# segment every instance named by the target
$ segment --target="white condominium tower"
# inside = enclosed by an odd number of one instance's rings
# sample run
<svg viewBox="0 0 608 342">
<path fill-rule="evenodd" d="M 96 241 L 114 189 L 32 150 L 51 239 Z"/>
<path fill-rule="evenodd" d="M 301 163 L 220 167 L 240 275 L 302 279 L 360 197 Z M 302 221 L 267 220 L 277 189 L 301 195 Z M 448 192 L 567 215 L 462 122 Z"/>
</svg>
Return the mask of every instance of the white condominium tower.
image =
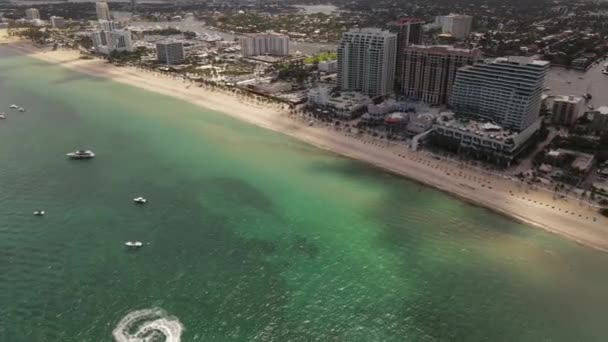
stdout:
<svg viewBox="0 0 608 342">
<path fill-rule="evenodd" d="M 375 28 L 364 28 L 362 29 L 353 29 L 343 34 L 338 46 L 338 76 L 337 85 L 343 90 L 359 91 L 371 97 L 382 96 L 392 93 L 394 85 L 397 44 L 397 34 Z"/>
<path fill-rule="evenodd" d="M 98 20 L 109 20 L 111 19 L 109 7 L 107 3 L 108 2 L 101 1 L 100 2 L 96 2 L 96 11 Z"/>
<path fill-rule="evenodd" d="M 183 62 L 185 58 L 185 55 L 183 43 L 179 42 L 167 41 L 162 41 L 157 43 L 156 42 L 157 57 L 157 61 L 162 63 L 169 64 L 177 64 Z"/>
<path fill-rule="evenodd" d="M 451 93 L 457 70 L 463 66 L 470 65 L 479 60 L 482 53 L 478 50 L 461 49 L 450 46 L 415 46 L 405 47 L 402 57 L 403 70 L 401 75 L 396 76 L 401 77 L 402 95 L 410 99 L 420 101 L 434 105 L 442 105 L 447 104 Z"/>
<path fill-rule="evenodd" d="M 471 31 L 473 17 L 468 15 L 461 15 L 452 13 L 446 16 L 441 16 L 436 18 L 436 23 L 440 25 L 443 33 L 447 33 L 451 34 L 453 38 L 459 39 L 463 39 L 468 37 Z"/>
<path fill-rule="evenodd" d="M 549 62 L 523 57 L 503 57 L 489 60 L 461 68 L 457 73 L 450 102 L 456 114 L 485 119 L 509 129 L 517 131 L 522 131 L 538 120 L 545 77 L 549 68 Z"/>
<path fill-rule="evenodd" d="M 243 57 L 262 55 L 287 56 L 289 53 L 289 36 L 275 33 L 258 33 L 254 34 L 248 34 L 240 38 L 241 52 Z"/>
<path fill-rule="evenodd" d="M 35 20 L 40 19 L 40 15 L 38 9 L 32 8 L 30 8 L 25 10 L 26 19 L 29 20 Z"/>
</svg>

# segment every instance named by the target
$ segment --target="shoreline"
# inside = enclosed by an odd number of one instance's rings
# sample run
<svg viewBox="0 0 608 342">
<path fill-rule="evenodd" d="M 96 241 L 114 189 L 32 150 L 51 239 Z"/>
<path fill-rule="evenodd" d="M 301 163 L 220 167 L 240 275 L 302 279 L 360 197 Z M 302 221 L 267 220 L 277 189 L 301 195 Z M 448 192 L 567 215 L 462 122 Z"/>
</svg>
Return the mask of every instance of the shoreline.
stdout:
<svg viewBox="0 0 608 342">
<path fill-rule="evenodd" d="M 195 105 L 280 133 L 288 135 L 311 145 L 354 160 L 367 163 L 393 174 L 446 193 L 467 203 L 484 208 L 514 220 L 557 234 L 583 245 L 608 252 L 608 219 L 599 214 L 598 209 L 573 199 L 557 199 L 546 191 L 531 188 L 525 185 L 442 158 L 438 159 L 427 155 L 424 151 L 412 152 L 403 144 L 375 140 L 369 137 L 363 137 L 338 130 L 330 125 L 308 127 L 307 119 L 294 117 L 283 111 L 269 106 L 264 107 L 246 101 L 233 94 L 189 85 L 182 80 L 150 72 L 144 72 L 132 67 L 117 67 L 99 59 L 83 60 L 78 58 L 80 52 L 73 50 L 63 50 L 51 51 L 35 47 L 27 41 L 0 45 L 22 54 L 92 76 L 104 78 L 183 100 Z"/>
</svg>

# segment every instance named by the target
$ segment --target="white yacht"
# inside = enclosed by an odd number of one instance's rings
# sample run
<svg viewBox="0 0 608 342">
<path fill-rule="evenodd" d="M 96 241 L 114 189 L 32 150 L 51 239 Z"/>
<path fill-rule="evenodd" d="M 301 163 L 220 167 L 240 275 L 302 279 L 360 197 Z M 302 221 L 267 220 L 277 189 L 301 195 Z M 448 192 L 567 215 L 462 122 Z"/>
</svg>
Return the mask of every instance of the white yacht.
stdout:
<svg viewBox="0 0 608 342">
<path fill-rule="evenodd" d="M 77 151 L 65 154 L 71 159 L 89 159 L 95 157 L 95 155 L 92 151 L 88 150 L 77 150 Z"/>
<path fill-rule="evenodd" d="M 0 119 L 6 119 L 6 117 L 4 113 L 1 113 L 0 115 Z"/>
<path fill-rule="evenodd" d="M 22 107 L 21 107 L 17 110 L 20 112 L 25 112 L 25 109 Z"/>
<path fill-rule="evenodd" d="M 43 211 L 34 211 L 33 215 L 34 214 L 36 216 L 41 216 L 45 215 L 45 212 Z"/>
<path fill-rule="evenodd" d="M 15 109 L 19 108 L 19 106 L 15 104 L 11 104 L 10 107 L 11 109 Z"/>
<path fill-rule="evenodd" d="M 127 247 L 136 249 L 143 246 L 143 243 L 139 241 L 127 241 L 125 244 Z"/>
<path fill-rule="evenodd" d="M 147 198 L 146 200 L 145 198 L 140 196 L 141 197 L 137 197 L 133 199 L 134 202 L 138 204 L 145 204 L 147 202 Z"/>
</svg>

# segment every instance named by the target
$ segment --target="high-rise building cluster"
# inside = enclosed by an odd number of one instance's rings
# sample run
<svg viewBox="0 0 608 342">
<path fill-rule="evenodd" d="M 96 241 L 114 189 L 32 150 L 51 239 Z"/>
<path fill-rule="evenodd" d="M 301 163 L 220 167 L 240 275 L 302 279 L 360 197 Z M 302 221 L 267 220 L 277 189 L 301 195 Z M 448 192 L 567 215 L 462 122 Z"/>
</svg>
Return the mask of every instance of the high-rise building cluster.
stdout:
<svg viewBox="0 0 608 342">
<path fill-rule="evenodd" d="M 266 33 L 258 33 L 246 35 L 240 38 L 241 53 L 243 57 L 248 57 L 262 55 L 285 56 L 289 55 L 289 36 L 270 32 Z"/>
<path fill-rule="evenodd" d="M 103 19 L 98 21 L 99 29 L 91 33 L 91 37 L 95 50 L 99 53 L 104 54 L 108 54 L 114 51 L 125 51 L 132 52 L 134 49 L 131 31 L 127 30 L 120 30 L 116 28 L 117 24 L 113 21 Z"/>
<path fill-rule="evenodd" d="M 356 91 L 373 98 L 384 97 L 394 92 L 398 98 L 434 105 L 447 106 L 454 112 L 453 117 L 442 117 L 438 122 L 437 134 L 443 135 L 458 145 L 480 144 L 480 148 L 493 150 L 510 161 L 540 127 L 540 110 L 545 79 L 549 66 L 549 62 L 520 57 L 506 57 L 482 60 L 481 50 L 461 48 L 447 45 L 423 45 L 422 29 L 423 21 L 415 18 L 405 18 L 387 24 L 388 30 L 373 28 L 353 29 L 343 34 L 337 49 L 337 87 L 343 91 Z M 472 16 L 452 14 L 438 18 L 444 31 L 459 39 L 467 38 L 471 30 Z M 579 116 L 579 100 L 569 98 L 557 103 L 564 122 L 570 122 Z"/>
</svg>

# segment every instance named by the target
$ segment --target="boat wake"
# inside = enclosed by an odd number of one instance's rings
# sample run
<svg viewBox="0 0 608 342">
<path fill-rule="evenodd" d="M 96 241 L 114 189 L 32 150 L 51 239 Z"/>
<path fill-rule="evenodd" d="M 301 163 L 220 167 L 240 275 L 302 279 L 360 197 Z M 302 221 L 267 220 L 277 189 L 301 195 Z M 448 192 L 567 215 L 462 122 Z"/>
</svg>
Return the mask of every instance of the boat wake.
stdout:
<svg viewBox="0 0 608 342">
<path fill-rule="evenodd" d="M 175 317 L 168 315 L 164 310 L 157 308 L 133 311 L 127 314 L 117 325 L 112 333 L 116 342 L 149 342 L 153 341 L 180 342 L 182 332 L 184 328 L 180 321 Z"/>
</svg>

